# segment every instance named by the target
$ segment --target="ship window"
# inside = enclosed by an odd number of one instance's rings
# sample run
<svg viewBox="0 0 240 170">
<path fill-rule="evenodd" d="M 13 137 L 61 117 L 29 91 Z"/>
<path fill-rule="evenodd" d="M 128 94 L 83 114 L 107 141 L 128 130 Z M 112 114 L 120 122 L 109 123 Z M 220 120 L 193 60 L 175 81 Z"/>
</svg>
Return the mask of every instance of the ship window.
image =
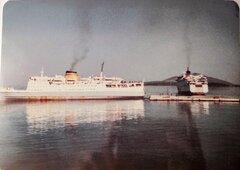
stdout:
<svg viewBox="0 0 240 170">
<path fill-rule="evenodd" d="M 137 87 L 142 85 L 140 84 L 136 84 Z"/>
<path fill-rule="evenodd" d="M 196 87 L 202 87 L 202 85 L 196 85 Z"/>
</svg>

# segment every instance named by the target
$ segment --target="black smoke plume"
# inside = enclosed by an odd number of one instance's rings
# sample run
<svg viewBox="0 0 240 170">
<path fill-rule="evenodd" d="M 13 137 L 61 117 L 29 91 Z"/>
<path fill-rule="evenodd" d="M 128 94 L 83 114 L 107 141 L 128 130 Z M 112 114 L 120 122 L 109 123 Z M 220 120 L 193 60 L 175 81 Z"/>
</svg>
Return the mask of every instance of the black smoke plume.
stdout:
<svg viewBox="0 0 240 170">
<path fill-rule="evenodd" d="M 196 13 L 198 13 L 200 11 L 201 5 L 196 3 L 192 4 L 190 3 L 185 4 L 188 6 L 188 7 L 185 14 L 185 20 L 184 25 L 185 23 L 183 36 L 185 47 L 185 52 L 187 63 L 187 67 L 190 68 L 191 64 L 191 60 L 193 56 L 193 48 L 192 50 L 193 45 L 191 40 L 191 36 L 193 32 L 191 32 L 192 25 L 193 23 L 196 19 Z"/>
<path fill-rule="evenodd" d="M 184 35 L 185 47 L 185 51 L 187 62 L 187 67 L 189 68 L 191 65 L 192 47 L 192 43 L 189 37 L 189 21 L 187 21 L 185 26 Z"/>
<path fill-rule="evenodd" d="M 195 0 L 194 3 L 190 3 L 190 1 L 184 1 L 186 2 L 185 7 L 187 7 L 185 13 L 185 20 L 184 25 L 185 23 L 183 36 L 185 47 L 185 52 L 187 63 L 187 67 L 190 68 L 193 56 L 193 45 L 191 37 L 194 37 L 193 33 L 195 32 L 191 31 L 195 29 L 192 29 L 193 25 L 197 18 L 197 14 L 201 13 L 202 11 L 203 8 L 204 10 L 203 4 L 201 1 L 197 1 Z"/>
<path fill-rule="evenodd" d="M 75 45 L 73 45 L 73 55 L 74 61 L 72 62 L 70 70 L 74 70 L 75 69 L 77 64 L 78 64 L 88 57 L 88 54 L 90 50 L 89 46 L 89 42 L 91 37 L 91 13 L 93 7 L 91 2 L 90 4 L 87 0 L 80 0 L 82 1 L 74 0 L 74 1 L 70 3 L 74 3 L 76 13 L 75 15 L 76 17 L 74 21 L 78 29 L 77 33 L 76 31 L 76 36 Z"/>
<path fill-rule="evenodd" d="M 70 70 L 71 71 L 73 71 L 76 67 L 76 65 L 86 58 L 87 58 L 87 57 L 89 50 L 88 48 L 85 48 L 80 57 L 76 57 L 75 55 L 74 60 L 71 65 Z"/>
</svg>

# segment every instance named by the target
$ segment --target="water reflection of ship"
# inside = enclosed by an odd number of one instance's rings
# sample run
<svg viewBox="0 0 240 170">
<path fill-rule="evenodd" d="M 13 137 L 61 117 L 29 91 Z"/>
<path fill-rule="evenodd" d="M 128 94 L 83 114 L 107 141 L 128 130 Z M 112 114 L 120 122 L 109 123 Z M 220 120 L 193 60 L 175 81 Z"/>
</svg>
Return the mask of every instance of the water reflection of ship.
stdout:
<svg viewBox="0 0 240 170">
<path fill-rule="evenodd" d="M 26 103 L 26 107 L 27 121 L 29 126 L 30 133 L 38 132 L 42 131 L 43 132 L 48 130 L 66 126 L 73 126 L 78 124 L 91 123 L 95 123 L 112 122 L 117 120 L 126 119 L 135 119 L 139 117 L 144 117 L 144 105 L 142 100 L 129 100 L 127 101 L 121 100 L 119 101 L 107 101 L 109 102 L 101 101 L 89 101 L 83 102 L 79 101 L 71 102 L 61 102 L 31 103 Z"/>
<path fill-rule="evenodd" d="M 174 118 L 154 116 L 154 112 L 151 112 L 152 116 L 144 114 L 144 109 L 149 103 L 157 106 L 161 110 L 168 107 L 169 103 L 162 103 L 161 108 L 158 103 L 138 101 L 112 101 L 108 102 L 98 101 L 91 101 L 81 102 L 66 102 L 26 103 L 26 115 L 29 133 L 22 141 L 17 143 L 18 147 L 22 150 L 21 160 L 15 164 L 19 167 L 23 166 L 22 160 L 29 160 L 30 164 L 24 165 L 28 169 L 104 169 L 108 170 L 115 169 L 157 169 L 158 166 L 162 169 L 205 169 L 205 162 L 195 116 L 197 112 L 201 112 L 201 105 L 197 106 L 197 103 L 193 103 L 179 102 L 175 103 L 178 114 Z M 29 141 L 38 148 L 33 147 L 29 147 Z M 158 110 L 153 110 L 158 114 Z M 38 162 L 37 166 L 34 163 Z M 151 105 L 151 108 L 155 107 Z"/>
<path fill-rule="evenodd" d="M 187 156 L 192 158 L 195 162 L 195 164 L 198 164 L 198 168 L 203 169 L 207 168 L 205 166 L 206 163 L 204 158 L 204 154 L 202 150 L 201 141 L 199 135 L 197 124 L 195 117 L 197 116 L 196 113 L 200 114 L 202 113 L 209 114 L 209 107 L 208 102 L 201 103 L 197 102 L 196 103 L 182 102 L 184 103 L 179 103 L 179 114 L 185 123 L 186 132 L 184 138 L 182 138 L 182 141 L 175 142 L 175 144 L 181 144 L 180 148 L 186 148 L 185 151 L 187 151 Z M 176 150 L 171 151 L 176 153 Z"/>
<path fill-rule="evenodd" d="M 204 114 L 208 115 L 209 113 L 209 102 L 188 102 L 188 101 L 186 102 L 182 101 L 184 102 L 179 102 L 180 111 L 183 113 L 187 114 L 191 113 L 191 115 L 197 116 L 201 116 L 199 115 Z"/>
<path fill-rule="evenodd" d="M 74 167 L 81 167 L 81 169 L 123 169 L 155 169 L 161 167 L 160 169 L 190 169 L 201 170 L 206 169 L 204 156 L 198 132 L 196 121 L 193 112 L 197 110 L 195 105 L 192 109 L 190 103 L 178 103 L 179 119 L 149 120 L 146 116 L 144 121 L 121 120 L 121 122 L 114 122 L 115 126 L 112 126 L 108 139 L 108 143 L 102 147 L 100 151 L 89 153 L 87 159 L 72 162 Z"/>
</svg>

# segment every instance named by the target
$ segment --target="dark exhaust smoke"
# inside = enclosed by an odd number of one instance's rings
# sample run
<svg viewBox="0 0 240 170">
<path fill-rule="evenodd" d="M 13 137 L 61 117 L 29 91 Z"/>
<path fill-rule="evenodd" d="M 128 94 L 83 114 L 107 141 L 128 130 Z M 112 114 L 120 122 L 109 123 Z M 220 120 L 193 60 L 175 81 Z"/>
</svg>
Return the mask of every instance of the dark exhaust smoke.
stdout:
<svg viewBox="0 0 240 170">
<path fill-rule="evenodd" d="M 76 57 L 75 55 L 73 63 L 71 64 L 70 71 L 74 71 L 74 69 L 75 69 L 77 64 L 84 60 L 86 57 L 87 59 L 87 57 L 89 50 L 87 47 L 82 53 L 80 57 Z"/>
<path fill-rule="evenodd" d="M 192 43 L 189 36 L 189 21 L 187 21 L 185 27 L 184 31 L 184 35 L 182 36 L 184 36 L 185 48 L 185 52 L 187 63 L 187 67 L 190 67 L 191 65 L 192 48 Z"/>
<path fill-rule="evenodd" d="M 192 42 L 191 37 L 194 32 L 191 31 L 192 25 L 193 23 L 196 19 L 196 12 L 200 10 L 199 8 L 199 4 L 192 4 L 188 3 L 187 5 L 189 6 L 188 9 L 185 14 L 185 20 L 184 24 L 185 24 L 183 32 L 183 39 L 185 47 L 185 52 L 187 64 L 188 69 L 191 65 L 191 60 L 193 56 L 193 46 Z"/>
<path fill-rule="evenodd" d="M 76 38 L 74 47 L 73 52 L 73 56 L 74 60 L 71 65 L 70 70 L 72 70 L 76 69 L 76 65 L 78 64 L 88 57 L 88 54 L 90 50 L 89 46 L 89 42 L 91 38 L 91 14 L 92 4 L 90 3 L 86 0 L 78 1 L 79 0 L 74 0 L 73 2 L 76 8 L 76 12 L 75 17 L 76 15 L 75 21 L 74 19 L 76 25 L 78 29 L 78 32 L 76 32 Z"/>
</svg>

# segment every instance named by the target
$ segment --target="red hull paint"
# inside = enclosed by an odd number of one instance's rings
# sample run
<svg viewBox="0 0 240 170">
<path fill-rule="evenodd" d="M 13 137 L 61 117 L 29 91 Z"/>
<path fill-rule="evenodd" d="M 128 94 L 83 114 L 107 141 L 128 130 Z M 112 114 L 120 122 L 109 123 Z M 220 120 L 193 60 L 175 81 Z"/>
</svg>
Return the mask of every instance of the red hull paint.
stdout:
<svg viewBox="0 0 240 170">
<path fill-rule="evenodd" d="M 206 93 L 202 92 L 178 92 L 178 95 L 181 95 L 179 96 L 184 95 L 184 96 L 187 95 L 185 96 L 198 95 L 206 95 Z"/>
<path fill-rule="evenodd" d="M 7 101 L 19 102 L 24 101 L 32 102 L 37 101 L 45 102 L 46 101 L 76 101 L 80 100 L 78 101 L 91 100 L 141 100 L 145 98 L 142 96 L 138 96 L 136 97 L 117 97 L 101 98 L 78 98 L 74 99 L 68 98 L 70 99 L 66 98 L 59 98 L 61 97 L 51 98 L 44 97 L 38 98 L 6 98 Z"/>
<path fill-rule="evenodd" d="M 195 95 L 205 95 L 207 93 L 201 92 L 195 92 L 191 94 Z"/>
</svg>

